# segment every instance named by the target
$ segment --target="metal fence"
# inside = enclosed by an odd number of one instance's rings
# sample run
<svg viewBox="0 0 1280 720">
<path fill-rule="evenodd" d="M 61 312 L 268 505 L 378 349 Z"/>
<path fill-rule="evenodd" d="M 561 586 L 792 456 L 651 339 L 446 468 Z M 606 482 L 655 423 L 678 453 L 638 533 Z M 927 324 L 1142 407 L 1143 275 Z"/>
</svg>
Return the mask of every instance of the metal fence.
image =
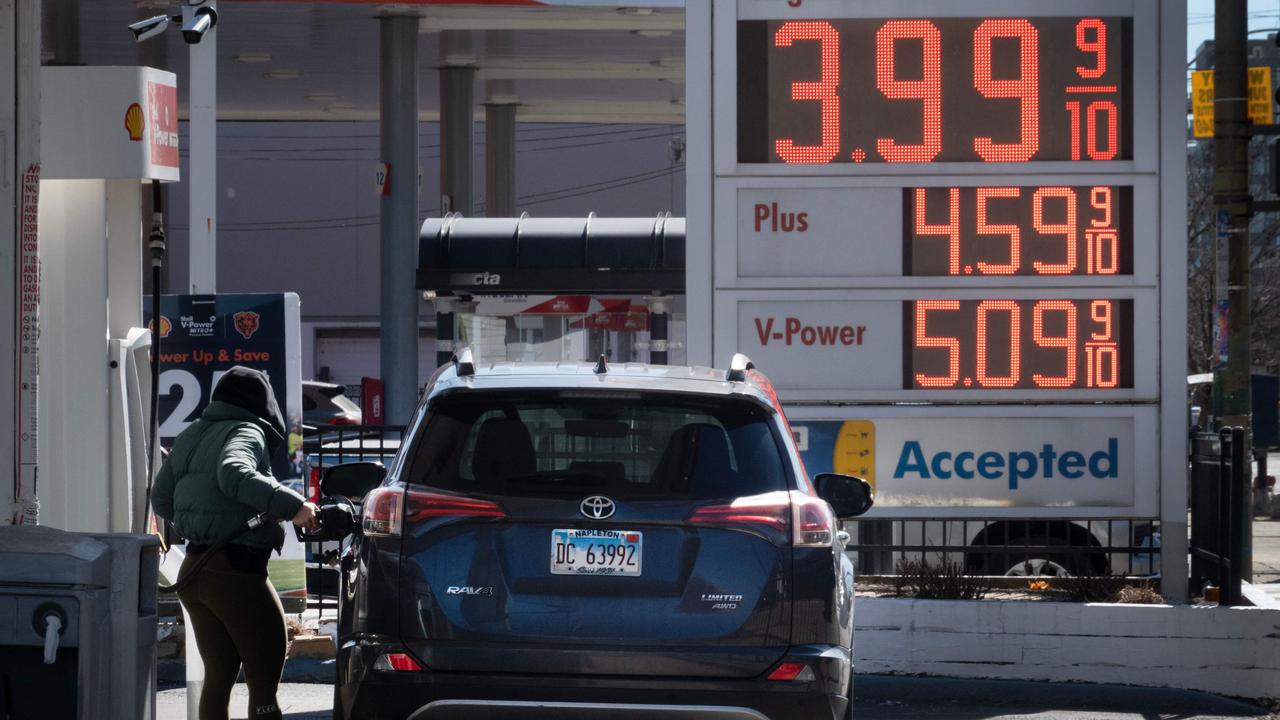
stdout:
<svg viewBox="0 0 1280 720">
<path fill-rule="evenodd" d="M 1243 550 L 1250 517 L 1246 509 L 1252 501 L 1249 475 L 1251 468 L 1246 451 L 1245 430 L 1239 427 L 1222 429 L 1220 433 L 1197 433 L 1192 435 L 1190 504 L 1191 508 L 1189 550 L 1191 557 L 1191 586 L 1194 592 L 1211 585 L 1218 588 L 1220 605 L 1242 605 Z"/>
<path fill-rule="evenodd" d="M 319 496 L 319 485 L 324 469 L 337 465 L 355 462 L 380 462 L 389 466 L 399 448 L 405 430 L 404 426 L 334 426 L 323 428 L 316 434 L 304 439 L 308 499 L 316 500 Z M 309 595 L 308 607 L 319 610 L 322 617 L 328 614 L 336 614 L 338 593 L 340 588 L 337 564 L 339 542 L 306 543 L 307 580 Z"/>
<path fill-rule="evenodd" d="M 945 563 L 960 565 L 969 575 L 1092 576 L 1150 577 L 1160 573 L 1160 523 L 1153 519 L 901 519 L 867 520 L 846 524 L 851 537 L 848 549 L 857 554 L 860 575 L 895 575 L 902 559 L 938 565 Z"/>
</svg>

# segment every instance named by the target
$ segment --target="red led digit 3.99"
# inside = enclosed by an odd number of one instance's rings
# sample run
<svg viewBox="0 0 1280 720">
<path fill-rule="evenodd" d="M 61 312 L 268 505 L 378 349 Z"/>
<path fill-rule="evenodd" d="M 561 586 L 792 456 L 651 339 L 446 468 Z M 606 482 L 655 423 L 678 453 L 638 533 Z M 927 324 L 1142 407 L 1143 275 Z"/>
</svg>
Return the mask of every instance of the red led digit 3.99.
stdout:
<svg viewBox="0 0 1280 720">
<path fill-rule="evenodd" d="M 1118 17 L 933 17 L 872 19 L 746 20 L 738 22 L 738 160 L 742 163 L 885 163 L 1078 161 L 1085 162 L 1130 159 L 1131 68 L 1123 61 L 1132 43 L 1131 21 Z"/>
</svg>

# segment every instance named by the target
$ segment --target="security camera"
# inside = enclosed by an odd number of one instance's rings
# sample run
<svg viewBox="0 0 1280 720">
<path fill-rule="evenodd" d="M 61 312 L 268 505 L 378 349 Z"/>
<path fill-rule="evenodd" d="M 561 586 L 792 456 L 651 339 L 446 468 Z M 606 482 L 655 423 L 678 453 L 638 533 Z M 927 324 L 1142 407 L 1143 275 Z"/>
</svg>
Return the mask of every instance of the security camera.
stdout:
<svg viewBox="0 0 1280 720">
<path fill-rule="evenodd" d="M 168 28 L 171 18 L 166 15 L 160 15 L 134 23 L 128 26 L 133 35 L 136 42 L 140 43 L 162 33 Z"/>
<path fill-rule="evenodd" d="M 182 9 L 183 16 L 182 33 L 184 40 L 189 44 L 198 44 L 206 33 L 216 25 L 218 16 L 214 9 L 207 7 L 194 8 L 187 6 Z"/>
</svg>

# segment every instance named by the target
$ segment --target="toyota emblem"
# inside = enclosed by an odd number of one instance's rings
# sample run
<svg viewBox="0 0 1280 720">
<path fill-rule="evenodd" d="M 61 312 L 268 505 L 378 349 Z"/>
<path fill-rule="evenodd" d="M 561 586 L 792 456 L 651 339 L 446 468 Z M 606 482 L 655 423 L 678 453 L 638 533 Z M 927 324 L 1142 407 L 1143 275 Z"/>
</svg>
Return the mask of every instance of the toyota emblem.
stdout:
<svg viewBox="0 0 1280 720">
<path fill-rule="evenodd" d="M 586 497 L 580 504 L 580 512 L 586 517 L 590 519 L 601 520 L 609 518 L 615 513 L 616 507 L 615 503 L 609 498 L 601 495 Z"/>
</svg>

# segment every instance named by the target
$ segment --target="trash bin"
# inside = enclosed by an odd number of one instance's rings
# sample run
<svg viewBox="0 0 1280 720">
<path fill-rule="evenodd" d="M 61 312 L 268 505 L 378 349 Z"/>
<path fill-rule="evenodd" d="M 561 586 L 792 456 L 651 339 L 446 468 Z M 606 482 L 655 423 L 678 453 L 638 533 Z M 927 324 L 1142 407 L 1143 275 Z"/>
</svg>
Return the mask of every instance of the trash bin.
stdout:
<svg viewBox="0 0 1280 720">
<path fill-rule="evenodd" d="M 150 720 L 155 717 L 155 647 L 159 538 L 146 535 L 72 533 L 39 526 L 0 527 L 0 718 L 74 718 L 78 720 Z"/>
</svg>

